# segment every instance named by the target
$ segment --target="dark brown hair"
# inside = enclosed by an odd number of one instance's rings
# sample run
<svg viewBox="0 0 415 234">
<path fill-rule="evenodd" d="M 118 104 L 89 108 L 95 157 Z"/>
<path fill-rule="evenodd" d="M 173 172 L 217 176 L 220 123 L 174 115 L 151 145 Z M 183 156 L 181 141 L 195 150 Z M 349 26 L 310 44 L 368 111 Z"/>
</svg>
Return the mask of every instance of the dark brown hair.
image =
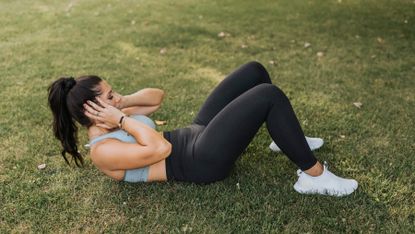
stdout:
<svg viewBox="0 0 415 234">
<path fill-rule="evenodd" d="M 53 115 L 53 128 L 54 136 L 60 141 L 63 148 L 61 154 L 69 166 L 70 164 L 65 153 L 69 153 L 77 166 L 80 167 L 84 163 L 83 158 L 77 147 L 78 140 L 77 136 L 78 128 L 75 121 L 84 126 L 88 127 L 92 125 L 91 121 L 84 113 L 84 109 L 83 104 L 88 100 L 94 101 L 97 96 L 101 94 L 99 88 L 99 84 L 102 80 L 99 76 L 90 75 L 88 76 L 82 76 L 76 79 L 72 77 L 62 77 L 53 82 L 48 88 L 48 103 Z"/>
</svg>

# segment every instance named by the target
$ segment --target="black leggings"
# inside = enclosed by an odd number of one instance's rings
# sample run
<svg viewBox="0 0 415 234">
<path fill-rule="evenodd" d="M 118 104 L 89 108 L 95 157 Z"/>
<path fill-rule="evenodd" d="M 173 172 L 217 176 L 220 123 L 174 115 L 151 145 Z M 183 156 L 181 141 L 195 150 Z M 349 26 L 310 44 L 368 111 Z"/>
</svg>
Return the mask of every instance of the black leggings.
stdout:
<svg viewBox="0 0 415 234">
<path fill-rule="evenodd" d="M 172 154 L 166 159 L 167 174 L 168 180 L 174 180 L 201 183 L 207 183 L 221 180 L 227 177 L 238 157 L 250 143 L 264 122 L 271 137 L 290 160 L 303 170 L 311 168 L 317 161 L 308 145 L 298 120 L 286 95 L 276 86 L 272 84 L 268 72 L 259 62 L 249 62 L 239 68 L 227 77 L 214 89 L 205 102 L 191 125 L 165 134 L 172 143 L 173 147 Z"/>
</svg>

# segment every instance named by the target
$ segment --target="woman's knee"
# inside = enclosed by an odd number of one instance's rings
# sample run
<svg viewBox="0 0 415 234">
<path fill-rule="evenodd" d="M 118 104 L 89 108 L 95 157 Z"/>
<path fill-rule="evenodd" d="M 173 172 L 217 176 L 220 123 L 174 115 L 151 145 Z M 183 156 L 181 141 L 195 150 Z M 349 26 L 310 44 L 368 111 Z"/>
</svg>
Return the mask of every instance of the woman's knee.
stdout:
<svg viewBox="0 0 415 234">
<path fill-rule="evenodd" d="M 257 90 L 260 96 L 273 99 L 273 100 L 288 101 L 288 97 L 286 95 L 280 88 L 273 84 L 265 83 L 264 83 L 256 86 Z"/>
<path fill-rule="evenodd" d="M 263 71 L 264 70 L 266 71 L 265 67 L 259 62 L 254 60 L 253 60 L 249 62 L 248 61 L 247 65 Z"/>
<path fill-rule="evenodd" d="M 268 71 L 266 69 L 260 62 L 256 61 L 251 61 L 246 64 L 246 65 L 253 69 L 258 73 L 262 75 L 260 76 L 266 79 L 270 82 L 270 79 Z"/>
</svg>

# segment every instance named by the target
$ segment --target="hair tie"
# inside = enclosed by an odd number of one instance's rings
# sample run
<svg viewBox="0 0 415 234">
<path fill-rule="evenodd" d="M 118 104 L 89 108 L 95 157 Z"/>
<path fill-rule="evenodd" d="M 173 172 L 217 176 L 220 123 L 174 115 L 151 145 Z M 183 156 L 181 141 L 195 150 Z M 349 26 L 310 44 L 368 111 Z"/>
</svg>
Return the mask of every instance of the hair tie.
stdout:
<svg viewBox="0 0 415 234">
<path fill-rule="evenodd" d="M 64 83 L 63 81 L 65 93 L 68 93 L 76 84 L 76 79 L 75 81 L 74 77 L 67 77 L 64 81 Z"/>
</svg>

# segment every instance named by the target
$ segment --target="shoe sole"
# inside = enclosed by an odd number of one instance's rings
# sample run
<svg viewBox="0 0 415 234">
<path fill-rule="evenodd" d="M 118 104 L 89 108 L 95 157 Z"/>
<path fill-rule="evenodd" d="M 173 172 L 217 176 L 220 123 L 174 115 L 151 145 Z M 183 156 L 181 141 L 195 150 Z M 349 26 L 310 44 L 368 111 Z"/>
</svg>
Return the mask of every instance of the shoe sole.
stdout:
<svg viewBox="0 0 415 234">
<path fill-rule="evenodd" d="M 350 191 L 346 191 L 346 193 L 341 194 L 334 192 L 331 191 L 326 189 L 322 192 L 316 191 L 306 191 L 302 190 L 300 186 L 296 183 L 295 183 L 293 187 L 294 187 L 294 190 L 301 194 L 307 194 L 312 195 L 310 194 L 327 195 L 332 196 L 341 197 L 349 195 L 358 189 L 358 185 Z"/>
</svg>

